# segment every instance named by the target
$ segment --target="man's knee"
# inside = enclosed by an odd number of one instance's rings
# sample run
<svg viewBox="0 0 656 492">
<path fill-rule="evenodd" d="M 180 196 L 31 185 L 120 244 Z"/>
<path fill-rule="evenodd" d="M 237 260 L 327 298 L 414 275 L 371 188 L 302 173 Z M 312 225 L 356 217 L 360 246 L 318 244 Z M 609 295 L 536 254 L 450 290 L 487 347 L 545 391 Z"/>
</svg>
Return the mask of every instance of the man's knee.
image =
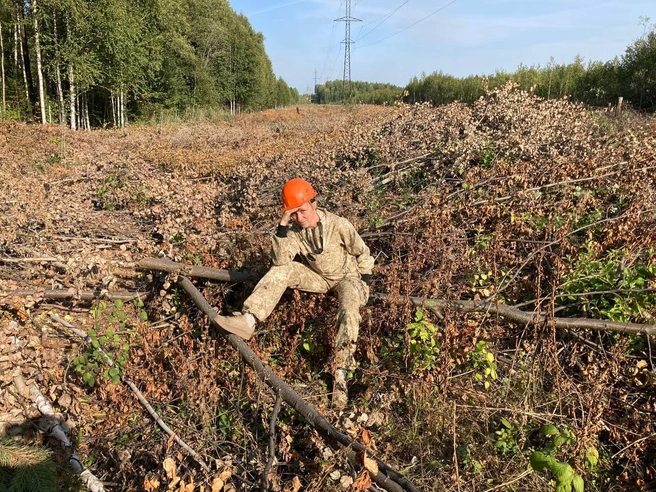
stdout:
<svg viewBox="0 0 656 492">
<path fill-rule="evenodd" d="M 340 309 L 343 309 L 348 311 L 359 310 L 359 308 L 365 305 L 368 299 L 368 293 L 366 285 L 360 279 L 348 279 L 341 282 L 335 289 L 338 296 Z"/>
<path fill-rule="evenodd" d="M 290 284 L 290 278 L 292 275 L 293 269 L 290 264 L 285 265 L 272 265 L 268 271 L 262 279 L 263 280 L 279 283 Z"/>
</svg>

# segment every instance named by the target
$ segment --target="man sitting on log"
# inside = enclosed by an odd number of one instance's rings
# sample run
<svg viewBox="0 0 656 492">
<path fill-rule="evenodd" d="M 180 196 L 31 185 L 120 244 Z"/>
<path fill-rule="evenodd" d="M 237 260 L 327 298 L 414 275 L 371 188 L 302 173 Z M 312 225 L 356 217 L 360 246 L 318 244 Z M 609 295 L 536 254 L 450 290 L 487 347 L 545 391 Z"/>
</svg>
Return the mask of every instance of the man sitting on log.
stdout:
<svg viewBox="0 0 656 492">
<path fill-rule="evenodd" d="M 369 249 L 350 221 L 317 207 L 317 194 L 311 184 L 299 177 L 286 182 L 282 190 L 283 214 L 275 234 L 272 238 L 272 266 L 268 272 L 258 283 L 252 293 L 244 303 L 241 314 L 230 316 L 219 316 L 215 319 L 221 327 L 246 339 L 252 336 L 256 322 L 264 320 L 274 309 L 288 287 L 316 293 L 336 292 L 338 297 L 337 328 L 332 364 L 334 373 L 332 399 L 334 408 L 343 409 L 347 402 L 347 391 L 346 380 L 347 372 L 356 369 L 354 356 L 361 317 L 359 309 L 367 303 L 369 295 L 369 282 L 374 263 Z"/>
</svg>

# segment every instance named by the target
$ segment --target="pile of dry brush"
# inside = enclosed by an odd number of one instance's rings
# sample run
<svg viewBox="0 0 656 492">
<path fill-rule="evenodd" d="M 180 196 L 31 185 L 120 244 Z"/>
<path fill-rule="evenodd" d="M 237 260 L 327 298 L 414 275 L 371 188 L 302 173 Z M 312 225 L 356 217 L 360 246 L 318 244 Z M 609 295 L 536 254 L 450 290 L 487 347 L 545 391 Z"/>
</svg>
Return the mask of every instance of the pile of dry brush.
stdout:
<svg viewBox="0 0 656 492">
<path fill-rule="evenodd" d="M 576 439 L 554 450 L 557 459 L 571 464 L 590 490 L 645 489 L 656 482 L 652 337 L 582 329 L 556 329 L 553 316 L 594 317 L 656 325 L 656 126 L 653 119 L 626 114 L 617 119 L 564 100 L 543 100 L 509 85 L 491 92 L 472 105 L 324 108 L 266 112 L 216 126 L 132 128 L 125 132 L 78 133 L 1 123 L 0 292 L 24 289 L 130 290 L 144 292 L 148 321 L 141 320 L 140 305 L 71 301 L 54 303 L 38 296 L 3 298 L 1 362 L 38 381 L 78 430 L 80 450 L 98 476 L 122 490 L 164 490 L 172 483 L 208 487 L 220 476 L 239 490 L 256 489 L 268 457 L 269 420 L 274 401 L 261 384 L 166 276 L 136 272 L 134 264 L 144 256 L 160 256 L 187 263 L 264 273 L 268 265 L 269 236 L 279 217 L 278 193 L 285 180 L 299 175 L 316 184 L 325 207 L 354 221 L 378 260 L 371 289 L 388 295 L 392 302 L 371 302 L 364 311 L 358 350 L 359 367 L 351 388 L 352 411 L 338 417 L 329 410 L 327 362 L 334 330 L 335 300 L 328 296 L 289 292 L 250 345 L 264 361 L 342 429 L 358 437 L 365 427 L 376 442 L 378 455 L 408 475 L 422 490 L 485 490 L 509 482 L 524 490 L 552 490 L 549 473 L 526 473 L 529 453 L 548 446 L 538 430 L 547 423 L 572 432 Z M 125 371 L 171 426 L 212 465 L 209 475 L 164 437 L 128 390 L 100 378 L 92 390 L 85 386 L 72 360 L 87 350 L 47 320 L 47 310 L 68 311 L 73 323 L 99 331 L 117 327 L 130 349 Z M 342 490 L 351 478 L 343 454 L 330 452 L 312 429 L 289 410 L 280 413 L 273 490 Z M 452 300 L 486 299 L 547 317 L 544 323 L 522 325 L 490 312 L 418 312 L 407 296 Z M 238 310 L 251 285 L 198 284 L 218 311 Z M 19 406 L 3 376 L 4 413 Z M 585 458 L 593 447 L 601 458 L 593 467 Z M 24 351 L 11 346 L 16 337 L 26 339 Z M 9 321 L 18 319 L 22 329 L 9 333 Z"/>
</svg>

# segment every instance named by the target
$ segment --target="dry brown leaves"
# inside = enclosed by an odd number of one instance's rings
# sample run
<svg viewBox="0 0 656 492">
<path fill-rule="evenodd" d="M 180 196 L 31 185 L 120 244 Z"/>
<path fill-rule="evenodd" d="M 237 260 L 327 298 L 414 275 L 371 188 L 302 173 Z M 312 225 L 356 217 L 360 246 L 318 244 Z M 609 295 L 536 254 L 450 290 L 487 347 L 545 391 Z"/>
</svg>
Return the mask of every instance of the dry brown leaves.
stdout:
<svg viewBox="0 0 656 492">
<path fill-rule="evenodd" d="M 268 235 L 279 217 L 278 195 L 282 182 L 298 174 L 314 182 L 327 208 L 353 220 L 378 258 L 373 288 L 393 294 L 472 299 L 495 291 L 509 272 L 519 272 L 502 296 L 511 304 L 546 295 L 563 280 L 566 254 L 575 254 L 582 242 L 591 241 L 598 250 L 626 247 L 636 255 L 656 246 L 655 126 L 653 119 L 614 121 L 565 100 L 546 101 L 504 86 L 471 105 L 323 108 L 245 115 L 228 124 L 72 133 L 66 129 L 0 123 L 0 168 L 3 173 L 0 207 L 0 258 L 54 257 L 57 261 L 1 263 L 0 291 L 23 288 L 152 289 L 157 295 L 147 303 L 152 324 L 136 327 L 127 372 L 192 446 L 216 459 L 239 462 L 246 479 L 257 481 L 257 463 L 266 462 L 267 445 L 262 432 L 270 406 L 252 373 L 243 371 L 237 358 L 209 329 L 202 315 L 180 305 L 180 295 L 157 274 L 136 274 L 133 262 L 148 255 L 217 267 L 267 270 Z M 361 398 L 396 429 L 421 429 L 426 462 L 445 451 L 434 443 L 451 415 L 450 401 L 490 407 L 547 408 L 554 397 L 541 389 L 542 380 L 555 377 L 561 395 L 574 395 L 559 402 L 583 447 L 600 436 L 602 411 L 613 403 L 613 419 L 638 436 L 652 425 L 630 405 L 653 409 L 654 401 L 635 388 L 636 373 L 623 378 L 617 371 L 625 346 L 603 358 L 595 349 L 575 341 L 554 347 L 555 334 L 546 326 L 527 332 L 486 316 L 445 314 L 438 322 L 442 346 L 434 371 L 416 376 L 382 356 L 384 344 L 404 330 L 414 311 L 409 305 L 369 305 L 363 315 L 358 354 L 363 366 Z M 221 490 L 220 477 L 201 477 L 188 461 L 175 459 L 176 478 L 169 477 L 162 463 L 173 456 L 137 403 L 119 388 L 102 386 L 90 395 L 83 389 L 62 386 L 65 363 L 80 348 L 43 342 L 36 328 L 29 352 L 55 389 L 52 394 L 78 416 L 86 436 L 82 452 L 100 449 L 97 464 L 110 476 L 124 476 L 124 490 L 166 490 L 177 477 L 176 490 L 194 485 Z M 285 379 L 301 382 L 300 390 L 322 409 L 328 408 L 322 369 L 328 370 L 333 337 L 335 300 L 329 296 L 292 293 L 284 296 L 279 309 L 263 324 L 252 348 Z M 482 337 L 512 358 L 501 370 L 510 381 L 521 381 L 521 371 L 532 371 L 520 402 L 498 398 L 456 372 Z M 297 481 L 281 481 L 293 491 L 321 459 L 318 447 L 300 431 L 289 426 L 277 449 Z M 206 286 L 204 294 L 223 313 L 239 308 L 246 292 L 238 287 Z M 38 300 L 12 299 L 4 311 L 34 330 Z M 0 364 L 15 363 L 8 317 L 0 332 Z M 381 447 L 389 459 L 408 463 L 421 446 L 410 443 L 399 449 Z M 457 425 L 488 432 L 485 413 L 463 413 Z M 604 227 L 573 233 L 596 211 L 603 211 Z M 429 407 L 423 399 L 431 387 L 439 387 L 442 398 Z M 441 471 L 416 474 L 428 491 Z M 74 321 L 90 327 L 88 306 L 79 306 Z M 625 464 L 633 469 L 646 456 L 639 445 Z M 475 274 L 491 273 L 488 285 L 472 285 Z M 132 459 L 115 448 L 117 438 L 126 443 Z M 623 447 L 628 439 L 617 433 L 607 437 Z M 308 339 L 320 347 L 310 352 L 302 347 Z M 367 474 L 352 486 L 366 487 Z M 408 416 L 422 414 L 421 422 L 410 422 Z M 585 409 L 587 420 L 577 418 L 580 407 Z M 222 461 L 216 472 L 232 467 Z"/>
</svg>

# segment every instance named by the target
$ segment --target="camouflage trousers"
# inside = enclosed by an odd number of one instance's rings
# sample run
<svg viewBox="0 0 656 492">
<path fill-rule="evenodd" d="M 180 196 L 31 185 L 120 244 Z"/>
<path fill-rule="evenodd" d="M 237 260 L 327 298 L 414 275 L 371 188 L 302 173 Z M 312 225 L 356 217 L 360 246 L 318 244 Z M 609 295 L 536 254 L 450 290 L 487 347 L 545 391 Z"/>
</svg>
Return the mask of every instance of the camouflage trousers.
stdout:
<svg viewBox="0 0 656 492">
<path fill-rule="evenodd" d="M 333 358 L 333 370 L 342 369 L 353 370 L 357 367 L 354 357 L 361 318 L 360 308 L 366 304 L 369 296 L 368 286 L 358 277 L 346 277 L 337 281 L 329 281 L 300 262 L 292 262 L 287 265 L 273 266 L 268 272 L 258 283 L 252 293 L 244 303 L 242 311 L 251 313 L 260 321 L 268 317 L 275 308 L 286 289 L 291 288 L 314 293 L 336 292 L 338 299 L 337 328 Z"/>
</svg>

